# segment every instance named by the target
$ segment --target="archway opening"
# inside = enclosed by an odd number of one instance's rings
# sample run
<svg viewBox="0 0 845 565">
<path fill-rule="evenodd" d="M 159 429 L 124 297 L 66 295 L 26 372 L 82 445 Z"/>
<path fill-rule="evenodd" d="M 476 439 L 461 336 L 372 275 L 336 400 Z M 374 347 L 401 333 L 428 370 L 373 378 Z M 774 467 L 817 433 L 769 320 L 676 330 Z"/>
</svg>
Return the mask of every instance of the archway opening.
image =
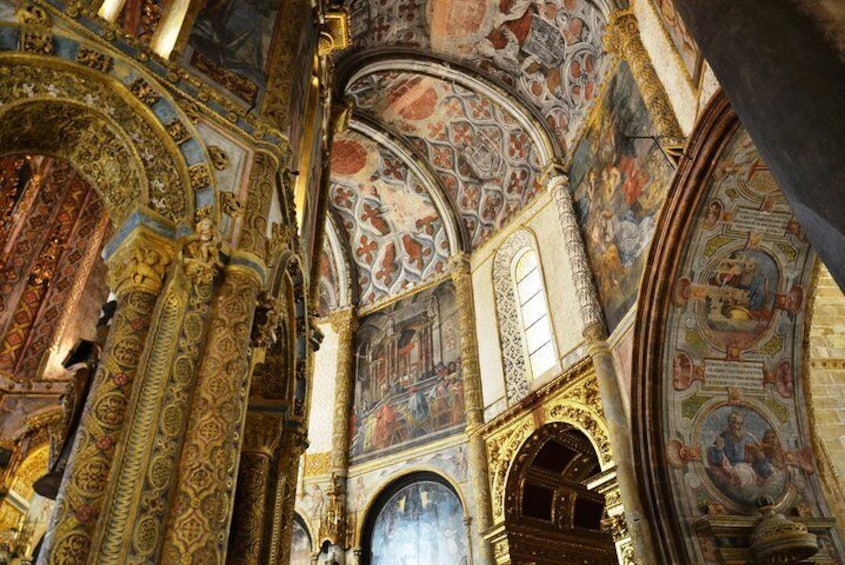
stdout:
<svg viewBox="0 0 845 565">
<path fill-rule="evenodd" d="M 604 495 L 593 489 L 601 472 L 599 459 L 591 442 L 582 432 L 566 424 L 554 423 L 545 426 L 535 432 L 540 441 L 528 441 L 517 455 L 508 479 L 505 496 L 505 520 L 511 563 L 533 562 L 538 565 L 568 562 L 591 564 L 616 564 L 616 553 L 611 535 L 603 530 L 602 521 L 606 517 Z"/>
<path fill-rule="evenodd" d="M 98 342 L 98 320 L 108 295 L 105 265 L 100 256 L 104 243 L 112 232 L 111 220 L 102 197 L 78 170 L 66 161 L 48 155 L 25 153 L 0 156 L 0 490 L 4 495 L 0 504 L 0 541 L 12 557 L 29 558 L 43 533 L 52 503 L 34 492 L 33 482 L 46 473 L 60 451 L 66 416 L 61 404 L 66 397 L 68 409 L 80 398 L 85 385 L 76 378 L 77 360 L 72 351 L 91 351 L 89 346 L 74 350 L 79 342 Z"/>
<path fill-rule="evenodd" d="M 295 514 L 292 529 L 292 536 L 290 556 L 290 565 L 311 565 L 312 561 L 312 540 L 304 521 L 299 514 Z"/>
<path fill-rule="evenodd" d="M 362 565 L 385 565 L 395 563 L 403 563 L 409 565 L 426 565 L 434 563 L 453 563 L 457 565 L 464 565 L 469 562 L 469 544 L 464 523 L 463 505 L 454 488 L 442 477 L 434 473 L 422 472 L 402 477 L 390 485 L 379 495 L 368 514 L 363 530 Z"/>
</svg>

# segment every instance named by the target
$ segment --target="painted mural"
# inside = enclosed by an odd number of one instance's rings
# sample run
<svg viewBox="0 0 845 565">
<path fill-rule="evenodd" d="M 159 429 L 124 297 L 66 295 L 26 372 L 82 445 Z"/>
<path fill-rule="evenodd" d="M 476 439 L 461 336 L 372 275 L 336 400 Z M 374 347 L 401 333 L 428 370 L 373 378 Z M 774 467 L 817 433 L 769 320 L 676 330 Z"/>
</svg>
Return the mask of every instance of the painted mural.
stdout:
<svg viewBox="0 0 845 565">
<path fill-rule="evenodd" d="M 408 297 L 362 319 L 356 337 L 356 374 L 353 419 L 350 426 L 352 459 L 355 463 L 429 441 L 462 430 L 464 423 L 464 393 L 461 372 L 460 344 L 454 287 L 450 280 Z"/>
<path fill-rule="evenodd" d="M 384 147 L 354 131 L 349 131 L 336 137 L 333 147 L 331 165 L 332 174 L 331 205 L 350 241 L 352 257 L 357 267 L 360 304 L 367 305 L 410 288 L 437 273 L 443 272 L 448 261 L 449 245 L 445 227 L 429 194 L 403 161 Z"/>
<path fill-rule="evenodd" d="M 395 45 L 423 48 L 458 59 L 477 68 L 489 76 L 513 88 L 543 115 L 563 145 L 571 144 L 597 92 L 603 69 L 602 44 L 606 19 L 590 0 L 550 0 L 543 2 L 524 0 L 450 2 L 445 0 L 413 0 L 406 2 L 394 2 L 390 0 L 358 0 L 351 5 L 352 34 L 354 43 L 361 48 Z"/>
<path fill-rule="evenodd" d="M 452 201 L 456 204 L 472 245 L 475 249 L 542 190 L 538 180 L 541 170 L 538 155 L 528 133 L 507 111 L 490 100 L 460 86 L 433 77 L 405 72 L 380 72 L 365 76 L 349 87 L 348 92 L 358 107 L 378 115 L 380 119 L 407 137 L 414 146 L 427 157 Z"/>
<path fill-rule="evenodd" d="M 449 564 L 464 565 L 468 564 L 468 551 L 463 518 L 463 511 L 460 501 L 451 489 L 435 481 L 419 481 L 406 486 L 394 494 L 381 509 L 373 528 L 370 544 L 372 565 L 386 565 L 398 563 L 409 565 Z"/>
<path fill-rule="evenodd" d="M 663 356 L 665 378 L 664 413 L 665 447 L 674 504 L 683 524 L 691 524 L 711 514 L 752 514 L 762 496 L 771 499 L 785 512 L 807 517 L 824 516 L 809 434 L 800 375 L 803 362 L 803 334 L 807 287 L 815 257 L 793 214 L 744 129 L 738 129 L 724 150 L 713 173 L 672 291 Z M 686 538 L 692 562 L 721 563 L 717 548 L 729 542 L 690 531 Z M 836 554 L 836 543 L 823 531 L 818 534 L 828 556 Z"/>
<path fill-rule="evenodd" d="M 311 565 L 311 542 L 309 534 L 299 520 L 295 519 L 293 523 L 292 532 L 292 537 L 290 553 L 290 565 Z"/>
<path fill-rule="evenodd" d="M 320 265 L 319 270 L 320 276 L 318 288 L 319 292 L 317 314 L 322 317 L 326 316 L 338 307 L 340 303 L 338 277 L 335 259 L 327 236 L 324 240 L 323 250 L 319 257 Z"/>
<path fill-rule="evenodd" d="M 653 140 L 637 138 L 655 135 L 654 128 L 627 64 L 621 63 L 600 103 L 600 109 L 574 154 L 570 175 L 576 204 L 589 258 L 595 275 L 599 295 L 610 331 L 614 329 L 635 302 L 647 250 L 654 232 L 657 213 L 662 205 L 673 170 Z"/>
<path fill-rule="evenodd" d="M 685 69 L 691 79 L 696 83 L 701 72 L 702 59 L 699 49 L 674 7 L 672 0 L 653 0 L 655 8 L 673 44 L 679 55 Z"/>
<path fill-rule="evenodd" d="M 191 65 L 249 103 L 256 102 L 258 94 L 266 86 L 268 58 L 276 20 L 281 0 L 209 0 L 199 14 L 190 35 L 186 52 Z"/>
</svg>

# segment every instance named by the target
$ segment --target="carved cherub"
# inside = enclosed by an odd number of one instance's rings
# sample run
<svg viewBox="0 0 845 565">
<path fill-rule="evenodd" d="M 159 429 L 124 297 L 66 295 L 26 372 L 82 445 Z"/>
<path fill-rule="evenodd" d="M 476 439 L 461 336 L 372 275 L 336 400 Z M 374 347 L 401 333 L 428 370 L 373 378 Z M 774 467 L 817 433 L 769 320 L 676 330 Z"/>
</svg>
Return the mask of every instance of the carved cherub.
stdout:
<svg viewBox="0 0 845 565">
<path fill-rule="evenodd" d="M 189 274 L 203 272 L 211 273 L 210 268 L 220 266 L 220 249 L 222 245 L 222 239 L 218 229 L 210 215 L 210 210 L 206 207 L 197 212 L 197 220 L 194 233 L 188 239 L 183 249 L 186 267 Z"/>
</svg>

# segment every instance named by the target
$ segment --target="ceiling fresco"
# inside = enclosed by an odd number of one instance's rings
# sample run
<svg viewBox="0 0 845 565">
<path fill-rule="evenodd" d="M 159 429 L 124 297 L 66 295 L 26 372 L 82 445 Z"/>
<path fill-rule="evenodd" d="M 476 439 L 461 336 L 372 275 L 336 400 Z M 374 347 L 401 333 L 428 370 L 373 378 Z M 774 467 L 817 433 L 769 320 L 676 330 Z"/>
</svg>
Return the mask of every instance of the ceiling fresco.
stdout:
<svg viewBox="0 0 845 565">
<path fill-rule="evenodd" d="M 499 2 L 472 0 L 457 2 L 446 0 L 407 0 L 400 2 L 389 0 L 355 0 L 350 5 L 353 42 L 357 48 L 396 46 L 417 48 L 457 59 L 481 71 L 486 75 L 510 87 L 540 112 L 565 148 L 571 144 L 598 89 L 598 83 L 603 73 L 602 43 L 606 21 L 602 12 L 588 0 L 549 0 L 542 2 L 526 0 L 503 0 Z"/>
<path fill-rule="evenodd" d="M 369 138 L 351 130 L 335 137 L 331 160 L 332 182 L 331 205 L 350 244 L 351 255 L 357 270 L 360 305 L 370 304 L 414 286 L 434 274 L 445 270 L 450 248 L 444 223 L 425 187 L 400 158 Z"/>
<path fill-rule="evenodd" d="M 460 86 L 437 78 L 406 72 L 380 72 L 365 76 L 349 87 L 348 92 L 356 106 L 372 114 L 401 134 L 424 155 L 457 208 L 472 247 L 476 248 L 527 204 L 541 189 L 537 181 L 541 171 L 540 161 L 529 134 L 508 112 L 490 100 Z"/>
</svg>

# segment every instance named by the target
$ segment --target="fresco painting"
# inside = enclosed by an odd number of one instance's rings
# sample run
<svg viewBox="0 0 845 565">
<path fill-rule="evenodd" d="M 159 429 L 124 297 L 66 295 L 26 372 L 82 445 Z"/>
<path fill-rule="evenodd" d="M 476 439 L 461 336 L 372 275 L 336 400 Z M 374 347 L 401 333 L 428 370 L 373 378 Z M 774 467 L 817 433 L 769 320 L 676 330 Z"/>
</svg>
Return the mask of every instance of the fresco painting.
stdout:
<svg viewBox="0 0 845 565">
<path fill-rule="evenodd" d="M 339 220 L 339 227 L 345 230 L 352 247 L 351 254 L 357 268 L 360 304 L 369 305 L 380 299 L 408 289 L 431 276 L 444 271 L 448 262 L 449 244 L 446 230 L 431 197 L 415 175 L 401 159 L 381 145 L 354 131 L 348 131 L 336 137 L 332 153 L 332 166 L 331 208 Z"/>
<path fill-rule="evenodd" d="M 292 537 L 290 555 L 290 565 L 311 565 L 311 541 L 308 533 L 298 519 L 294 519 L 292 529 Z"/>
<path fill-rule="evenodd" d="M 662 205 L 673 171 L 654 141 L 637 137 L 654 135 L 654 128 L 627 64 L 621 63 L 600 104 L 599 113 L 575 151 L 570 176 L 588 254 L 596 279 L 599 296 L 611 332 L 635 303 L 647 249 L 655 229 L 656 215 Z"/>
<path fill-rule="evenodd" d="M 459 498 L 447 487 L 434 481 L 419 481 L 406 486 L 393 495 L 382 508 L 374 524 L 371 541 L 372 565 L 388 565 L 400 563 L 408 565 L 427 565 L 436 563 L 462 565 L 468 564 L 468 554 L 462 508 Z"/>
<path fill-rule="evenodd" d="M 550 0 L 543 2 L 514 1 L 490 2 L 476 0 L 457 3 L 440 0 L 414 0 L 399 3 L 388 0 L 358 0 L 352 4 L 352 34 L 354 43 L 361 47 L 394 45 L 424 48 L 456 58 L 513 88 L 539 111 L 564 146 L 571 144 L 578 132 L 579 126 L 597 93 L 603 73 L 603 39 L 606 19 L 591 0 Z"/>
<path fill-rule="evenodd" d="M 464 398 L 455 292 L 451 281 L 446 281 L 432 288 L 426 289 L 363 318 L 356 335 L 356 375 L 353 420 L 350 426 L 352 459 L 355 463 L 426 442 L 462 430 L 464 422 Z"/>
<path fill-rule="evenodd" d="M 672 0 L 653 0 L 655 8 L 684 66 L 685 70 L 693 81 L 697 83 L 701 70 L 702 58 L 699 50 L 688 30 L 675 9 Z"/>
<path fill-rule="evenodd" d="M 671 292 L 663 350 L 663 429 L 671 499 L 685 529 L 690 561 L 705 564 L 722 562 L 716 549 L 731 543 L 729 534 L 694 532 L 691 526 L 711 515 L 754 514 L 761 498 L 771 499 L 787 512 L 809 518 L 827 515 L 815 469 L 801 380 L 806 287 L 812 275 L 815 256 L 786 201 L 744 129 L 739 127 L 722 149 L 707 183 Z M 825 550 L 831 555 L 839 551 L 832 546 Z"/>
<path fill-rule="evenodd" d="M 777 424 L 766 420 L 764 416 L 751 407 L 726 405 L 713 410 L 703 421 L 699 436 L 704 457 L 707 476 L 720 495 L 746 506 L 754 505 L 760 497 L 766 497 L 779 502 L 786 493 L 788 487 L 794 482 L 801 486 L 805 479 L 804 471 L 813 472 L 812 460 L 807 458 L 806 450 L 786 450 L 780 437 Z"/>
<path fill-rule="evenodd" d="M 523 209 L 543 189 L 538 180 L 542 173 L 538 152 L 525 128 L 506 110 L 487 98 L 453 83 L 433 77 L 407 72 L 378 72 L 363 77 L 349 87 L 348 93 L 357 106 L 370 112 L 407 137 L 413 146 L 427 157 L 448 195 L 457 206 L 473 248 L 477 248 L 508 221 L 515 213 Z"/>
<path fill-rule="evenodd" d="M 277 15 L 282 0 L 209 0 L 198 16 L 190 34 L 188 54 L 190 64 L 247 102 L 255 103 L 259 92 L 266 86 L 268 57 Z"/>
</svg>

